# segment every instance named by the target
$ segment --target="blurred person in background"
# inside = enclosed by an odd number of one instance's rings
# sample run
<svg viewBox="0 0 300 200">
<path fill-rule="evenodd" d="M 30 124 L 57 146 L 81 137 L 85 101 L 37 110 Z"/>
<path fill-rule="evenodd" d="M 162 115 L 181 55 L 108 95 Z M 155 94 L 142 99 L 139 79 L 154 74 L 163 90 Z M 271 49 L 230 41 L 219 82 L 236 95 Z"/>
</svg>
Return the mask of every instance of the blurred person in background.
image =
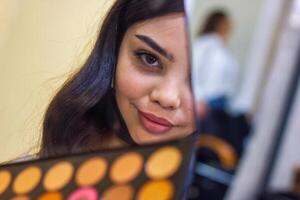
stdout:
<svg viewBox="0 0 300 200">
<path fill-rule="evenodd" d="M 217 9 L 219 10 L 213 10 L 207 17 L 194 44 L 193 58 L 193 75 L 195 96 L 197 104 L 197 112 L 199 119 L 200 117 L 201 132 L 215 135 L 223 139 L 232 145 L 237 152 L 237 154 L 241 154 L 244 139 L 246 134 L 249 132 L 249 126 L 244 114 L 238 111 L 233 109 L 232 103 L 237 91 L 239 68 L 237 60 L 228 47 L 227 43 L 233 28 L 231 19 L 225 10 Z"/>
<path fill-rule="evenodd" d="M 227 46 L 227 42 L 230 36 L 232 29 L 232 22 L 228 14 L 223 10 L 213 10 L 206 18 L 193 45 L 193 86 L 196 103 L 196 110 L 201 134 L 198 142 L 197 161 L 202 167 L 202 164 L 226 171 L 226 173 L 233 174 L 236 168 L 238 160 L 243 149 L 244 137 L 243 132 L 248 132 L 247 125 L 245 126 L 245 120 L 240 120 L 240 114 L 236 115 L 236 110 L 232 109 L 231 105 L 236 94 L 238 78 L 238 64 L 236 59 Z M 223 199 L 228 186 L 216 181 L 217 179 L 207 177 L 202 174 L 197 174 L 194 178 L 190 198 L 190 200 L 203 199 L 218 200 Z"/>
<path fill-rule="evenodd" d="M 232 27 L 228 14 L 225 11 L 217 10 L 211 13 L 208 17 L 199 33 L 199 37 L 196 39 L 194 47 L 194 67 L 195 72 L 194 74 L 196 82 L 195 87 L 195 93 L 198 104 L 198 113 L 200 116 L 204 116 L 208 110 L 222 109 L 223 110 L 227 108 L 229 99 L 232 97 L 235 89 L 237 76 L 237 61 L 231 53 L 226 44 L 226 42 L 229 37 Z"/>
</svg>

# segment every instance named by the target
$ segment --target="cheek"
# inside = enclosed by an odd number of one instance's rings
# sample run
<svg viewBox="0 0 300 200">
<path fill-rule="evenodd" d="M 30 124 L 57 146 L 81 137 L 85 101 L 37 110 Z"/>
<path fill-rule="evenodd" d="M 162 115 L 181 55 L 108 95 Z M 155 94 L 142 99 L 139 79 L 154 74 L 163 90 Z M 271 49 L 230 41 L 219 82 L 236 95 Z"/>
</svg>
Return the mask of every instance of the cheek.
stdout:
<svg viewBox="0 0 300 200">
<path fill-rule="evenodd" d="M 121 62 L 117 67 L 116 75 L 116 79 L 115 83 L 116 87 L 116 91 L 119 95 L 118 96 L 122 98 L 131 99 L 137 99 L 142 97 L 148 94 L 151 89 L 151 82 L 154 82 L 148 79 L 150 78 L 146 76 L 141 73 L 135 68 L 138 68 L 131 63 L 129 62 Z"/>
<path fill-rule="evenodd" d="M 191 92 L 187 93 L 186 92 L 184 100 L 183 111 L 185 114 L 188 120 L 190 125 L 193 127 L 195 126 L 195 122 L 194 103 L 193 96 Z"/>
</svg>

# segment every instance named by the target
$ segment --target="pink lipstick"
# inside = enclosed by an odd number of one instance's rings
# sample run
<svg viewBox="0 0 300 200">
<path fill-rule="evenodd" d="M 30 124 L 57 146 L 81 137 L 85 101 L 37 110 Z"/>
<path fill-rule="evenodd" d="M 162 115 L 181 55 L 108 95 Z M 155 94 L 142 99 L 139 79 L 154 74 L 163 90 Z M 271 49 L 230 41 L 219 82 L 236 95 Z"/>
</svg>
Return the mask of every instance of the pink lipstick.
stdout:
<svg viewBox="0 0 300 200">
<path fill-rule="evenodd" d="M 174 126 L 171 122 L 166 119 L 159 117 L 149 113 L 146 113 L 139 111 L 139 118 L 144 128 L 151 133 L 156 134 L 162 134 L 167 132 L 173 128 Z"/>
</svg>

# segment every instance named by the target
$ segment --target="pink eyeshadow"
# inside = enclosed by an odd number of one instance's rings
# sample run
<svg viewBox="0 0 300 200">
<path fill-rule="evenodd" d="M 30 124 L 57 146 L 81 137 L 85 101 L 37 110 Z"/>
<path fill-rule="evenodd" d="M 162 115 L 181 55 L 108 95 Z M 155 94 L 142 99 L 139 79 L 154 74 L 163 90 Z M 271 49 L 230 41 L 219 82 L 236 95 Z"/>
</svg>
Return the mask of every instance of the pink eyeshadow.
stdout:
<svg viewBox="0 0 300 200">
<path fill-rule="evenodd" d="M 98 200 L 98 193 L 94 188 L 88 187 L 83 187 L 85 188 L 80 188 L 74 191 L 68 198 L 68 200 Z"/>
</svg>

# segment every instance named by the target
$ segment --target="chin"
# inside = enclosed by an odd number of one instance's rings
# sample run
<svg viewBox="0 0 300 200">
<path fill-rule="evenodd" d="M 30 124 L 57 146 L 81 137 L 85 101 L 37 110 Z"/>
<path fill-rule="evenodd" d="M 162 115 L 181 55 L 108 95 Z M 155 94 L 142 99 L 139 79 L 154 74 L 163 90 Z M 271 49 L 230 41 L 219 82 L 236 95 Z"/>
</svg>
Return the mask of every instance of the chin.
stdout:
<svg viewBox="0 0 300 200">
<path fill-rule="evenodd" d="M 151 144 L 156 143 L 163 142 L 179 138 L 182 138 L 187 136 L 190 134 L 179 135 L 173 136 L 175 135 L 171 133 L 167 133 L 164 135 L 154 135 L 151 133 L 147 133 L 147 132 L 143 130 L 139 130 L 138 133 L 143 133 L 143 135 L 137 135 L 131 136 L 135 142 L 136 143 L 140 145 Z"/>
</svg>

